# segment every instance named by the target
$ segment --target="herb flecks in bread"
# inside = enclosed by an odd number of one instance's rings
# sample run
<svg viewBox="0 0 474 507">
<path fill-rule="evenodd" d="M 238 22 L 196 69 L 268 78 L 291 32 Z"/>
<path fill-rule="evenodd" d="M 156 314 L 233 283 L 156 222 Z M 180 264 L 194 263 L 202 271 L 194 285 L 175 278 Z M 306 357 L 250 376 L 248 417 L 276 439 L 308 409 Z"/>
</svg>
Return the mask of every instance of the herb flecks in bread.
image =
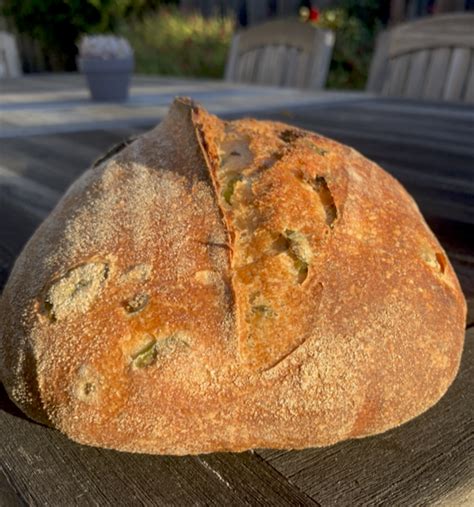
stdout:
<svg viewBox="0 0 474 507">
<path fill-rule="evenodd" d="M 182 454 L 270 447 L 293 448 L 328 445 L 344 439 L 380 433 L 424 412 L 443 395 L 457 373 L 463 342 L 466 306 L 448 257 L 423 220 L 413 200 L 393 178 L 354 150 L 324 137 L 282 124 L 246 119 L 225 123 L 185 98 L 176 100 L 160 126 L 113 151 L 76 181 L 20 254 L 0 300 L 0 377 L 11 398 L 33 419 L 55 427 L 78 442 L 133 452 Z"/>
</svg>

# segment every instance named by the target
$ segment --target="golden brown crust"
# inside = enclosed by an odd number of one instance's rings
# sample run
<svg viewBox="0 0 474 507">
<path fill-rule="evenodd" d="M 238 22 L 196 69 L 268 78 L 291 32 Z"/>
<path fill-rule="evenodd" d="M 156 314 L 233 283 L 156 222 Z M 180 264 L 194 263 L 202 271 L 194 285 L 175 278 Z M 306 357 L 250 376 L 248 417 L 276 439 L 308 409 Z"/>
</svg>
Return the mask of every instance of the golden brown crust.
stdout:
<svg viewBox="0 0 474 507">
<path fill-rule="evenodd" d="M 174 103 L 167 118 L 158 127 L 86 173 L 71 188 L 28 243 L 16 263 L 0 301 L 0 375 L 9 395 L 31 418 L 52 425 L 81 443 L 135 452 L 182 454 L 267 447 L 292 448 L 326 445 L 347 438 L 375 434 L 398 425 L 426 410 L 442 396 L 456 375 L 462 350 L 466 308 L 459 284 L 443 249 L 426 225 L 413 200 L 391 176 L 353 150 L 329 139 L 281 124 L 251 120 L 223 122 L 183 98 Z"/>
</svg>

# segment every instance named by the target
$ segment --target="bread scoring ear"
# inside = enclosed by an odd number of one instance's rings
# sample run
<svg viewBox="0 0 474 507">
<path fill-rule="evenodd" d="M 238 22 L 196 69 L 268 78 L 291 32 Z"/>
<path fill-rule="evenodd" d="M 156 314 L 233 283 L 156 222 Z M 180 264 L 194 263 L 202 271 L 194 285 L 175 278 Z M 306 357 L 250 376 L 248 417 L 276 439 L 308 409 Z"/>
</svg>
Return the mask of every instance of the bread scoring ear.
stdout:
<svg viewBox="0 0 474 507">
<path fill-rule="evenodd" d="M 326 243 L 330 241 L 337 217 L 337 208 L 327 182 L 326 157 L 330 157 L 330 149 L 325 141 L 302 131 L 282 127 L 279 131 L 269 126 L 259 125 L 258 136 L 254 136 L 255 123 L 237 122 L 225 124 L 207 121 L 208 115 L 197 112 L 195 116 L 206 152 L 217 199 L 228 229 L 231 256 L 232 284 L 235 297 L 239 355 L 244 366 L 258 370 L 266 370 L 276 365 L 313 334 L 323 287 L 318 272 L 325 263 Z"/>
</svg>

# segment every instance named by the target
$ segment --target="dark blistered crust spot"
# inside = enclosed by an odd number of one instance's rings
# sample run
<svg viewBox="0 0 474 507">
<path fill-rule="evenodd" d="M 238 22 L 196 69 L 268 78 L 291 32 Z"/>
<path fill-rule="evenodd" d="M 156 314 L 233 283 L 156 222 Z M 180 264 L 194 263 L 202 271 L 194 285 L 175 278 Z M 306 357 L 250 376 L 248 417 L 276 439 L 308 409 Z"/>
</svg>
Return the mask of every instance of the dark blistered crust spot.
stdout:
<svg viewBox="0 0 474 507">
<path fill-rule="evenodd" d="M 283 142 L 288 143 L 292 143 L 298 139 L 298 138 L 306 136 L 305 135 L 305 133 L 300 131 L 296 129 L 286 129 L 279 133 L 279 137 Z"/>
</svg>

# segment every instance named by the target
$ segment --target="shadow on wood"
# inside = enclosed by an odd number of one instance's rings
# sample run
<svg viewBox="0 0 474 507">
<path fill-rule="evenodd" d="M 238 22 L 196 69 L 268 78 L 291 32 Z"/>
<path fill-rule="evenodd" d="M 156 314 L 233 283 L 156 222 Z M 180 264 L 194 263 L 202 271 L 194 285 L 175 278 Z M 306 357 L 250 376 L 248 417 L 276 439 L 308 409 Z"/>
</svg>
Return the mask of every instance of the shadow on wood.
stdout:
<svg viewBox="0 0 474 507">
<path fill-rule="evenodd" d="M 0 412 L 4 412 L 9 415 L 23 419 L 33 424 L 39 424 L 29 419 L 10 399 L 5 389 L 0 382 Z"/>
</svg>

